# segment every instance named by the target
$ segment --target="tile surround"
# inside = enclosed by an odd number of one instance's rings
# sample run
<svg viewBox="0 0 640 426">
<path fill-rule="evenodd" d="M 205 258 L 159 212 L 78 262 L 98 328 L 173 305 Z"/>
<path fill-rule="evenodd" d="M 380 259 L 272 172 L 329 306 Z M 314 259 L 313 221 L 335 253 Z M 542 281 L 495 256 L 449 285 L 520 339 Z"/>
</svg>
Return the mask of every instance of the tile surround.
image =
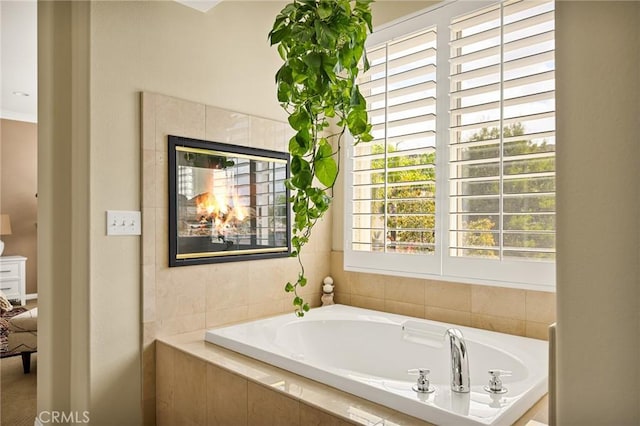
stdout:
<svg viewBox="0 0 640 426">
<path fill-rule="evenodd" d="M 168 268 L 168 210 L 167 135 L 172 134 L 258 148 L 286 151 L 290 132 L 286 123 L 253 116 L 158 94 L 141 93 L 141 204 L 143 233 L 141 242 L 143 349 L 143 402 L 145 424 L 152 424 L 151 419 L 156 419 L 155 400 L 155 380 L 150 379 L 155 373 L 155 346 L 153 342 L 156 338 L 259 317 L 292 311 L 291 299 L 283 290 L 286 279 L 295 279 L 298 265 L 295 259 L 287 258 Z M 320 303 L 322 278 L 330 273 L 330 234 L 331 220 L 329 216 L 317 224 L 319 230 L 309 242 L 306 261 L 309 283 L 302 292 L 315 307 Z M 188 424 L 200 419 L 186 418 L 179 419 Z M 163 410 L 158 403 L 158 415 Z"/>
<path fill-rule="evenodd" d="M 178 424 L 221 425 L 261 425 L 306 426 L 310 424 L 335 425 L 377 425 L 431 426 L 428 423 L 324 385 L 213 345 L 202 343 L 200 333 L 188 333 L 159 339 L 157 355 L 158 370 L 157 387 L 157 412 L 158 426 Z M 204 393 L 192 400 L 178 396 L 178 387 L 182 392 L 199 390 Z"/>
<path fill-rule="evenodd" d="M 341 426 L 352 425 L 353 423 L 348 422 L 326 413 L 320 410 L 303 403 L 300 403 L 300 425 L 312 425 L 335 426 Z"/>
<path fill-rule="evenodd" d="M 206 388 L 207 402 L 207 424 L 223 426 L 228 425 L 248 425 L 248 413 L 246 409 L 248 402 L 248 384 L 246 379 L 232 373 L 213 364 L 207 364 Z"/>
<path fill-rule="evenodd" d="M 299 424 L 300 409 L 298 401 L 292 398 L 271 390 L 267 387 L 253 382 L 248 382 L 248 424 L 258 426 L 287 426 Z"/>
<path fill-rule="evenodd" d="M 471 312 L 471 285 L 446 282 L 431 281 L 427 280 L 425 283 L 425 295 L 424 304 L 431 307 L 457 311 L 467 312 Z"/>
<path fill-rule="evenodd" d="M 546 292 L 457 283 L 369 274 L 343 270 L 343 251 L 331 251 L 331 273 L 335 283 L 336 301 L 343 304 L 395 313 L 495 331 L 546 340 L 548 326 L 555 321 L 555 294 Z"/>
</svg>

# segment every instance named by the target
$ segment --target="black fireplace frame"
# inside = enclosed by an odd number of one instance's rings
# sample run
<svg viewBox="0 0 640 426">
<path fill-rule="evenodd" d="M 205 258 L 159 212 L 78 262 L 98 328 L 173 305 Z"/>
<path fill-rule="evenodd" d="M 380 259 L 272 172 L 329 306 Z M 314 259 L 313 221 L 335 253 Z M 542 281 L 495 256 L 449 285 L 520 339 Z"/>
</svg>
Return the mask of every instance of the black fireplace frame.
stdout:
<svg viewBox="0 0 640 426">
<path fill-rule="evenodd" d="M 189 253 L 178 253 L 180 238 L 186 238 L 178 236 L 178 194 L 177 151 L 182 148 L 223 153 L 274 162 L 283 163 L 286 168 L 286 179 L 290 178 L 290 158 L 288 153 L 257 148 L 253 148 L 179 136 L 168 135 L 168 202 L 169 266 L 173 267 L 217 263 L 287 257 L 291 256 L 291 222 L 290 189 L 285 184 L 284 189 L 286 196 L 286 245 L 279 245 L 275 247 L 256 248 L 243 250 L 239 249 L 228 252 L 222 251 L 209 251 Z"/>
</svg>

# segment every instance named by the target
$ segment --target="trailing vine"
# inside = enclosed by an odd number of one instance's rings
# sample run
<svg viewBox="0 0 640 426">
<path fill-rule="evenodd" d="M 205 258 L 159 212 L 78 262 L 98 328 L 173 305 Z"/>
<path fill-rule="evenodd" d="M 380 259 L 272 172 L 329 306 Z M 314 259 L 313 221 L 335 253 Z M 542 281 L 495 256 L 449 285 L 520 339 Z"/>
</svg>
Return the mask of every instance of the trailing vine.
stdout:
<svg viewBox="0 0 640 426">
<path fill-rule="evenodd" d="M 339 171 L 339 156 L 342 139 L 348 129 L 356 144 L 373 139 L 366 109 L 366 102 L 356 83 L 362 62 L 365 71 L 369 68 L 364 46 L 368 33 L 372 31 L 370 3 L 374 0 L 295 0 L 283 8 L 268 35 L 271 45 L 275 45 L 284 63 L 276 73 L 277 99 L 289 115 L 288 122 L 296 133 L 290 140 L 288 149 L 291 156 L 291 175 L 286 184 L 292 193 L 290 198 L 294 215 L 292 245 L 292 256 L 297 257 L 300 267 L 297 280 L 286 284 L 285 291 L 293 294 L 293 304 L 297 316 L 303 316 L 310 308 L 297 291 L 308 283 L 301 255 L 302 247 L 308 243 L 312 228 L 328 209 L 333 197 L 333 190 Z"/>
</svg>

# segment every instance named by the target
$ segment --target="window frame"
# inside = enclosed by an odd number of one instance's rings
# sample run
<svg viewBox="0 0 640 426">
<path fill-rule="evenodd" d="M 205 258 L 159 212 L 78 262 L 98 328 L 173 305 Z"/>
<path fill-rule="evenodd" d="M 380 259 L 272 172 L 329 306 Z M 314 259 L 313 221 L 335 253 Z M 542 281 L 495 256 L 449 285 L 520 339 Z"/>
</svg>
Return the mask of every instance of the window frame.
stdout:
<svg viewBox="0 0 640 426">
<path fill-rule="evenodd" d="M 448 254 L 450 238 L 449 225 L 450 216 L 449 211 L 450 189 L 449 183 L 450 91 L 449 83 L 450 35 L 449 26 L 453 18 L 501 3 L 495 0 L 470 2 L 454 0 L 444 2 L 381 26 L 368 37 L 367 46 L 373 47 L 396 40 L 435 25 L 437 33 L 436 74 L 436 230 L 435 250 L 433 255 L 419 255 L 357 251 L 353 250 L 352 214 L 353 176 L 353 140 L 348 140 L 344 154 L 344 270 L 351 271 L 429 279 L 532 290 L 555 291 L 555 279 L 556 261 L 495 259 L 452 256 Z"/>
</svg>

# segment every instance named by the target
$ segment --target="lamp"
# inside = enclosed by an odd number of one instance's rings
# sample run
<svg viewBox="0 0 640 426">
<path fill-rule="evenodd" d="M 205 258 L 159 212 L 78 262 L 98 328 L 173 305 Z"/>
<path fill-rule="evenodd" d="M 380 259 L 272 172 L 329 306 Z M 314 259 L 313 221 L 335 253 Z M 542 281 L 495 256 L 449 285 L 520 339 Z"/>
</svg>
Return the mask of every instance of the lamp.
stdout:
<svg viewBox="0 0 640 426">
<path fill-rule="evenodd" d="M 11 225 L 10 220 L 10 216 L 7 214 L 1 214 L 0 217 L 0 235 L 11 235 L 12 233 Z M 0 240 L 0 254 L 1 256 L 4 249 L 4 242 Z"/>
</svg>

